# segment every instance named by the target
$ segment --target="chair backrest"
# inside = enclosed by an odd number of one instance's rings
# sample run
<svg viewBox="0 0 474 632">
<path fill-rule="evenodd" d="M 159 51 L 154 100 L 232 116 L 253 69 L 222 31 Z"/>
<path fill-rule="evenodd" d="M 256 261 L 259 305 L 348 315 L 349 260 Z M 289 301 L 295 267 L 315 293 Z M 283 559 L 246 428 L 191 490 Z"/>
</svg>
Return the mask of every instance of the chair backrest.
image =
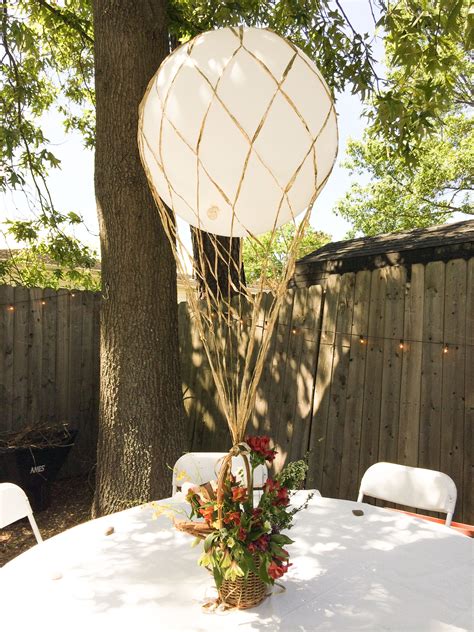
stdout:
<svg viewBox="0 0 474 632">
<path fill-rule="evenodd" d="M 200 484 L 216 479 L 223 459 L 228 453 L 211 452 L 207 453 L 194 452 L 192 453 L 186 453 L 177 460 L 173 469 L 172 486 L 173 496 L 185 482 Z M 254 476 L 254 488 L 261 488 L 268 477 L 268 471 L 265 465 L 260 465 L 255 469 Z M 241 456 L 237 456 L 232 458 L 232 473 L 246 481 L 244 462 Z"/>
<path fill-rule="evenodd" d="M 362 501 L 364 495 L 387 501 L 420 509 L 442 512 L 447 514 L 446 525 L 450 526 L 456 503 L 457 491 L 454 481 L 447 475 L 438 471 L 389 463 L 381 462 L 375 464 L 368 468 L 362 479 L 359 492 L 358 502 Z"/>
<path fill-rule="evenodd" d="M 29 521 L 35 536 L 38 543 L 43 541 L 38 528 L 28 499 L 24 491 L 17 485 L 10 483 L 0 483 L 0 529 L 22 518 L 27 517 Z"/>
</svg>

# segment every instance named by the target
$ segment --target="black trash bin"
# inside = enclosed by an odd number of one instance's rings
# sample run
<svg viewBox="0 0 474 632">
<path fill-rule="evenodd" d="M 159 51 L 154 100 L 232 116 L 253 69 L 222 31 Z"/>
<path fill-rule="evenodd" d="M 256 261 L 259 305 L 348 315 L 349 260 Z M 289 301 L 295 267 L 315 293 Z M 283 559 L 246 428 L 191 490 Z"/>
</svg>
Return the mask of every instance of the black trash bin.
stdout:
<svg viewBox="0 0 474 632">
<path fill-rule="evenodd" d="M 18 437 L 18 433 L 1 436 L 0 443 L 0 482 L 10 482 L 18 485 L 26 492 L 34 512 L 42 511 L 50 506 L 50 484 L 55 480 L 73 445 L 77 434 L 77 430 L 64 427 L 59 429 L 52 429 L 49 436 L 43 431 L 40 437 L 33 432 L 27 435 L 22 434 L 20 445 L 15 445 L 15 438 Z"/>
</svg>

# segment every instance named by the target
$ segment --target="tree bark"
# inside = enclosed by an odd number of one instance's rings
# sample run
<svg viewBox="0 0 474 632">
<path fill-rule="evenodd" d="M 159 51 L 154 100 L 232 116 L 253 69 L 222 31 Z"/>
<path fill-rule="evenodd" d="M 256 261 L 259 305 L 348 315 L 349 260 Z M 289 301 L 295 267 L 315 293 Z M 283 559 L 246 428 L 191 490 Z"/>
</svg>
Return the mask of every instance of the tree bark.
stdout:
<svg viewBox="0 0 474 632">
<path fill-rule="evenodd" d="M 211 234 L 196 228 L 191 227 L 191 235 L 192 239 L 194 264 L 197 275 L 198 288 L 202 298 L 207 291 L 218 301 L 222 300 L 229 302 L 231 298 L 246 286 L 245 274 L 241 251 L 242 246 L 240 238 L 233 238 Z"/>
<path fill-rule="evenodd" d="M 97 479 L 93 510 L 95 516 L 117 511 L 148 500 L 168 496 L 171 490 L 171 475 L 169 467 L 186 447 L 186 433 L 183 410 L 178 348 L 176 269 L 169 243 L 163 229 L 140 161 L 137 143 L 138 107 L 149 81 L 168 51 L 168 39 L 165 1 L 145 2 L 130 0 L 94 0 L 96 111 L 95 185 L 101 238 L 103 297 L 101 316 L 101 372 Z"/>
</svg>

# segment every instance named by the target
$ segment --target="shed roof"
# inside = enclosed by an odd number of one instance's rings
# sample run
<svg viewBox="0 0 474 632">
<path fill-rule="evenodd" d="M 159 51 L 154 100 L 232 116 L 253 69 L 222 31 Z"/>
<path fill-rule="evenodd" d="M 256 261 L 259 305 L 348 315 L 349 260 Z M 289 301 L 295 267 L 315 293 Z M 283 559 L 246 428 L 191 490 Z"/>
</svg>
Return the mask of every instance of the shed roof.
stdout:
<svg viewBox="0 0 474 632">
<path fill-rule="evenodd" d="M 329 243 L 300 259 L 298 263 L 360 256 L 364 256 L 390 252 L 402 252 L 408 250 L 445 245 L 449 240 L 449 244 L 474 241 L 474 219 L 460 222 L 393 233 L 389 233 L 371 237 L 364 237 L 343 241 Z"/>
<path fill-rule="evenodd" d="M 440 260 L 446 261 L 455 258 L 469 258 L 474 256 L 474 219 L 460 222 L 369 237 L 365 237 L 329 243 L 297 261 L 294 281 L 297 286 L 304 286 L 318 283 L 329 274 L 378 268 L 393 265 L 405 265 Z"/>
</svg>

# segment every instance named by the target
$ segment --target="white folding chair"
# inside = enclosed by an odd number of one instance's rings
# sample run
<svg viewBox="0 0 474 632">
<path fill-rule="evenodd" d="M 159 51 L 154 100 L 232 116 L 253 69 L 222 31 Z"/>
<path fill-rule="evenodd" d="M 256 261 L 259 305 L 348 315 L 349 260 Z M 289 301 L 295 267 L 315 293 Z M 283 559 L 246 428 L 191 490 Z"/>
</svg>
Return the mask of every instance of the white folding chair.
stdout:
<svg viewBox="0 0 474 632">
<path fill-rule="evenodd" d="M 35 520 L 33 514 L 29 501 L 24 491 L 17 485 L 10 483 L 0 483 L 0 529 L 22 518 L 27 517 L 29 521 L 34 534 L 38 543 L 43 541 Z"/>
<path fill-rule="evenodd" d="M 186 453 L 177 460 L 173 469 L 172 484 L 172 494 L 174 495 L 185 482 L 190 482 L 198 485 L 216 479 L 223 459 L 228 453 L 211 452 L 207 453 L 194 452 L 192 453 Z M 254 472 L 254 489 L 262 488 L 268 477 L 268 471 L 266 465 L 259 465 Z M 232 457 L 232 473 L 246 481 L 246 476 L 244 463 L 241 456 Z"/>
<path fill-rule="evenodd" d="M 357 502 L 362 502 L 364 495 L 387 501 L 420 509 L 446 513 L 446 526 L 450 526 L 456 505 L 457 491 L 454 481 L 447 475 L 438 471 L 383 462 L 379 462 L 369 467 L 362 478 Z"/>
</svg>

